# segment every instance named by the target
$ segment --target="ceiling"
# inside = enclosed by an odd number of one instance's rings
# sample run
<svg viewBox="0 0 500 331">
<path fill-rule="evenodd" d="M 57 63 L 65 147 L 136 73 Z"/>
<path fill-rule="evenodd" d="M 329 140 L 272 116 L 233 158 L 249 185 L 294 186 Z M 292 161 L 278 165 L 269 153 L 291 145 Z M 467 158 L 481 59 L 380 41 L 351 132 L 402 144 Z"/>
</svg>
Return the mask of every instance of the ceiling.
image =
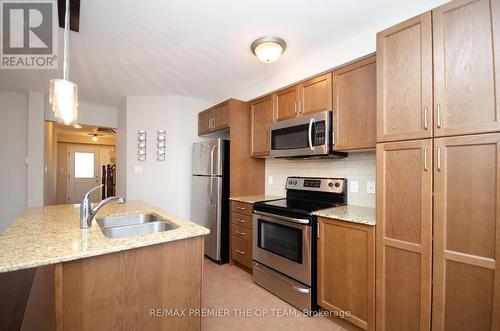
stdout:
<svg viewBox="0 0 500 331">
<path fill-rule="evenodd" d="M 397 0 L 342 0 L 265 0 L 242 1 L 226 0 L 205 1 L 201 0 L 150 0 L 146 1 L 128 0 L 81 0 L 80 17 L 80 33 L 71 32 L 71 48 L 70 79 L 78 83 L 80 100 L 85 102 L 113 106 L 118 106 L 124 96 L 141 96 L 178 94 L 216 102 L 231 96 L 238 97 L 242 96 L 240 87 L 251 81 L 260 84 L 284 72 L 289 67 L 346 40 L 360 32 L 379 27 L 384 28 L 444 2 L 440 0 L 403 1 Z M 49 79 L 62 76 L 60 70 L 0 70 L 0 90 L 14 91 L 48 91 Z M 286 40 L 288 47 L 282 58 L 277 62 L 270 64 L 260 63 L 249 50 L 251 42 L 258 37 L 269 34 L 276 35 Z M 62 30 L 59 31 L 60 56 L 62 56 Z"/>
<path fill-rule="evenodd" d="M 57 123 L 53 124 L 56 129 L 58 134 L 89 137 L 90 136 L 96 135 L 99 137 L 115 137 L 115 135 L 107 129 L 101 129 L 97 127 L 82 125 L 81 128 L 74 128 L 74 127 Z"/>
</svg>

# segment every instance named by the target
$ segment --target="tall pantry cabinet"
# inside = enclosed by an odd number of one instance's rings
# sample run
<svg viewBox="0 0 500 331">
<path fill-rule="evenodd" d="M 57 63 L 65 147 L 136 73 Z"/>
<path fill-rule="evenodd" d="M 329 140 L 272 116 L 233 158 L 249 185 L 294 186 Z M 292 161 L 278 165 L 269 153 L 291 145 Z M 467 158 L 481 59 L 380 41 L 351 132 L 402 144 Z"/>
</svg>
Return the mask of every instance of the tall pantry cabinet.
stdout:
<svg viewBox="0 0 500 331">
<path fill-rule="evenodd" d="M 377 36 L 377 190 L 376 323 L 379 330 L 500 330 L 500 0 L 456 0 L 381 32 Z"/>
</svg>

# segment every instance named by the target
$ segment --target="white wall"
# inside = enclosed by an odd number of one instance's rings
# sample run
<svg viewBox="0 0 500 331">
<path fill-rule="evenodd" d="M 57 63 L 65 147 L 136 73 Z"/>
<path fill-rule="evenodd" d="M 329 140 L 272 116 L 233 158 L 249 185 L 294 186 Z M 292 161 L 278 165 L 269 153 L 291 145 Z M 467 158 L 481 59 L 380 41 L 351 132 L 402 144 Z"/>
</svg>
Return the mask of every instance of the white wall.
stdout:
<svg viewBox="0 0 500 331">
<path fill-rule="evenodd" d="M 126 197 L 127 195 L 127 98 L 125 98 L 120 105 L 118 109 L 117 120 L 118 123 L 116 139 L 116 161 L 117 165 L 116 172 L 116 195 Z"/>
<path fill-rule="evenodd" d="M 118 128 L 117 116 L 118 112 L 117 108 L 80 102 L 78 108 L 78 117 L 77 121 L 79 124 L 102 127 L 111 128 Z M 45 120 L 50 121 L 57 121 L 52 110 L 52 107 L 48 101 L 47 96 L 45 99 Z"/>
<path fill-rule="evenodd" d="M 265 164 L 266 182 L 265 190 L 266 194 L 273 195 L 284 196 L 286 191 L 285 189 L 286 179 L 289 176 L 320 177 L 347 178 L 348 182 L 348 204 L 370 207 L 375 207 L 375 194 L 368 194 L 366 190 L 366 182 L 375 182 L 376 176 L 376 156 L 374 151 L 372 152 L 350 153 L 347 158 L 334 160 L 326 159 L 293 160 L 279 159 L 267 159 Z M 358 192 L 351 192 L 349 184 L 353 181 L 358 181 Z M 269 176 L 273 176 L 273 184 L 269 184 Z"/>
<path fill-rule="evenodd" d="M 28 107 L 28 98 L 27 94 L 0 92 L 0 131 L 3 137 L 0 141 L 0 155 L 2 155 L 2 160 L 0 164 L 1 183 L 0 188 L 0 233 L 4 231 L 7 226 L 25 211 L 27 200 L 27 168 L 25 163 L 27 154 Z"/>
<path fill-rule="evenodd" d="M 179 96 L 160 96 L 156 97 L 127 97 L 125 105 L 119 110 L 126 113 L 126 173 L 126 197 L 130 200 L 141 200 L 159 207 L 172 214 L 187 218 L 190 218 L 191 180 L 191 150 L 193 142 L 200 140 L 197 133 L 197 116 L 198 112 L 210 106 L 209 102 L 202 100 Z M 166 130 L 166 161 L 156 161 L 156 132 L 159 128 Z M 137 161 L 137 130 L 145 130 L 147 134 L 147 161 Z M 123 142 L 120 135 L 117 142 L 118 158 L 124 157 Z M 117 191 L 122 193 L 124 189 L 122 181 L 119 177 Z M 123 114 L 120 114 L 120 132 L 123 126 Z"/>
</svg>

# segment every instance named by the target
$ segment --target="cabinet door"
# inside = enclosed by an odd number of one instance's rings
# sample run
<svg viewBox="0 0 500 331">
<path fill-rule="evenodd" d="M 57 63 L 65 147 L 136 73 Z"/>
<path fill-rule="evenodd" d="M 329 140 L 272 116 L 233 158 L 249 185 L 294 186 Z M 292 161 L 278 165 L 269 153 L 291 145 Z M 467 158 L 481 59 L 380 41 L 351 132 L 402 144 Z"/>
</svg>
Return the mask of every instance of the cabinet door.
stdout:
<svg viewBox="0 0 500 331">
<path fill-rule="evenodd" d="M 377 144 L 377 174 L 376 279 L 377 302 L 376 307 L 376 318 L 377 330 L 429 330 L 431 313 L 432 243 L 432 139 L 414 141 Z"/>
<path fill-rule="evenodd" d="M 366 330 L 375 330 L 375 235 L 373 226 L 363 225 L 340 221 L 319 218 L 318 259 L 318 303 L 322 308 L 334 311 L 351 312 L 345 319 Z"/>
<path fill-rule="evenodd" d="M 301 114 L 311 114 L 326 111 L 332 111 L 332 73 L 327 73 L 327 74 L 311 79 L 300 84 L 300 92 L 301 104 L 300 108 Z"/>
<path fill-rule="evenodd" d="M 392 27 L 377 34 L 377 141 L 381 142 L 425 138 L 432 137 L 432 56 L 431 13 L 427 12 L 421 15 Z"/>
<path fill-rule="evenodd" d="M 435 139 L 435 172 L 434 231 L 433 330 L 500 330 L 500 142 L 500 133 Z"/>
<path fill-rule="evenodd" d="M 207 133 L 209 133 L 212 129 L 213 110 L 209 109 L 201 112 L 198 115 L 198 134 L 201 135 Z"/>
<path fill-rule="evenodd" d="M 253 101 L 250 106 L 251 128 L 251 156 L 258 157 L 268 156 L 270 152 L 270 129 L 273 119 L 273 107 L 272 96 L 269 96 Z"/>
<path fill-rule="evenodd" d="M 458 0 L 453 1 L 433 10 L 434 75 L 435 131 L 435 136 L 444 136 L 488 132 L 500 130 L 500 0 Z"/>
<path fill-rule="evenodd" d="M 376 142 L 376 58 L 374 56 L 337 70 L 333 74 L 333 93 L 335 121 L 335 150 L 342 150 L 375 148 Z"/>
<path fill-rule="evenodd" d="M 298 116 L 299 108 L 299 97 L 297 85 L 292 87 L 279 91 L 274 94 L 276 114 L 276 121 L 280 121 L 290 119 Z"/>
<path fill-rule="evenodd" d="M 223 104 L 215 107 L 213 111 L 213 126 L 212 131 L 214 131 L 227 128 L 229 127 L 229 102 L 227 102 Z"/>
</svg>

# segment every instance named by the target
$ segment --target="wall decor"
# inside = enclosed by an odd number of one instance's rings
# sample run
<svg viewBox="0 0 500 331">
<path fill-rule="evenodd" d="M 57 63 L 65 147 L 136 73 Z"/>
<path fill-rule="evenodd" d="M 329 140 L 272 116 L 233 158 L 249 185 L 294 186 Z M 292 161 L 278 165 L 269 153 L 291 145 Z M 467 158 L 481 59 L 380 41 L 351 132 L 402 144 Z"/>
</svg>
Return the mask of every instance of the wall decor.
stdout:
<svg viewBox="0 0 500 331">
<path fill-rule="evenodd" d="M 157 160 L 160 161 L 164 161 L 166 156 L 165 152 L 166 146 L 166 131 L 161 129 L 157 130 Z"/>
<path fill-rule="evenodd" d="M 146 159 L 146 146 L 147 138 L 146 131 L 142 130 L 138 130 L 138 160 L 141 161 L 145 161 Z"/>
</svg>

